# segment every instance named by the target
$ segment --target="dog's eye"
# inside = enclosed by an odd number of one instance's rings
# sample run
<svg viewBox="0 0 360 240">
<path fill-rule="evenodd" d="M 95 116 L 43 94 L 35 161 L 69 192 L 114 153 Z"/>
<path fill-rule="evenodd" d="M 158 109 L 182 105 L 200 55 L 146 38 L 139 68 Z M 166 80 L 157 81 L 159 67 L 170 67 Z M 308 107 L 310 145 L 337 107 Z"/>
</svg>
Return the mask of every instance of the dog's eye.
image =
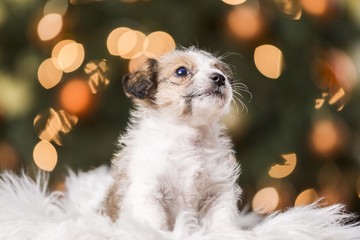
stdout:
<svg viewBox="0 0 360 240">
<path fill-rule="evenodd" d="M 187 68 L 182 66 L 183 67 L 179 67 L 175 72 L 175 75 L 178 77 L 185 77 L 189 75 L 189 72 Z"/>
</svg>

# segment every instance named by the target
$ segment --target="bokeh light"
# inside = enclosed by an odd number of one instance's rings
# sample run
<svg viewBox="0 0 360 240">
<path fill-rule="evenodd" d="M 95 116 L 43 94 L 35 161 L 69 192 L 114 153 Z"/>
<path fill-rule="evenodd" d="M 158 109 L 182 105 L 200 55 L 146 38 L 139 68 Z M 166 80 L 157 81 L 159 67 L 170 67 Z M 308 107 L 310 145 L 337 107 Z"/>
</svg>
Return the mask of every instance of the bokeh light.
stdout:
<svg viewBox="0 0 360 240">
<path fill-rule="evenodd" d="M 317 16 L 320 16 L 326 14 L 327 10 L 328 12 L 329 2 L 331 0 L 315 0 L 317 1 L 311 0 L 301 0 L 301 3 L 304 10 L 310 14 Z"/>
<path fill-rule="evenodd" d="M 119 56 L 120 55 L 118 51 L 118 43 L 121 36 L 132 29 L 125 27 L 120 27 L 115 29 L 108 35 L 107 42 L 107 48 L 110 54 L 115 56 Z"/>
<path fill-rule="evenodd" d="M 143 52 L 143 50 L 144 42 L 146 38 L 145 34 L 139 31 L 134 30 L 130 30 L 121 35 L 118 42 L 118 51 L 120 56 L 125 59 L 130 59 L 139 57 Z"/>
<path fill-rule="evenodd" d="M 104 89 L 109 85 L 110 81 L 108 77 L 107 78 L 107 73 L 109 69 L 108 64 L 106 60 L 103 60 L 99 61 L 91 61 L 85 65 L 84 71 L 89 77 L 88 82 L 92 93 L 95 94 L 100 90 Z"/>
<path fill-rule="evenodd" d="M 7 119 L 15 118 L 21 116 L 29 111 L 32 107 L 34 103 L 34 94 L 33 89 L 32 82 L 27 79 L 20 78 L 11 74 L 7 74 L 0 71 L 0 111 L 3 111 L 3 113 Z"/>
<path fill-rule="evenodd" d="M 78 117 L 63 110 L 56 111 L 52 108 L 48 108 L 37 115 L 34 120 L 34 128 L 38 135 L 41 140 L 45 140 L 49 142 L 53 142 L 59 145 L 62 145 L 61 137 L 60 132 L 65 134 L 71 131 L 78 121 Z"/>
<path fill-rule="evenodd" d="M 322 119 L 316 121 L 313 127 L 311 135 L 311 140 L 312 146 L 315 152 L 319 154 L 327 156 L 332 154 L 338 150 L 342 145 L 343 138 L 338 125 L 334 121 L 326 119 Z"/>
<path fill-rule="evenodd" d="M 252 207 L 254 211 L 261 214 L 265 214 L 273 212 L 277 207 L 280 201 L 280 199 L 278 191 L 273 187 L 267 187 L 258 191 L 255 195 L 252 201 Z"/>
<path fill-rule="evenodd" d="M 45 140 L 49 142 L 54 141 L 56 144 L 61 145 L 59 134 L 61 127 L 61 122 L 59 117 L 55 110 L 51 108 L 48 109 L 44 111 L 43 111 L 36 116 L 33 123 L 34 124 L 34 128 L 38 135 L 38 136 L 41 140 Z"/>
<path fill-rule="evenodd" d="M 40 65 L 38 69 L 38 79 L 40 83 L 45 89 L 49 89 L 52 88 L 57 85 L 60 81 L 63 75 L 63 71 L 58 69 L 54 64 L 53 60 L 51 58 L 44 60 Z"/>
<path fill-rule="evenodd" d="M 297 157 L 295 153 L 292 153 L 288 154 L 283 154 L 282 157 L 285 161 L 284 164 L 276 164 L 273 166 L 271 168 L 268 173 L 270 177 L 275 178 L 283 178 L 291 174 L 294 170 L 296 166 L 297 161 Z"/>
<path fill-rule="evenodd" d="M 41 169 L 47 171 L 52 171 L 55 167 L 57 163 L 58 157 L 57 151 L 53 145 L 47 141 L 43 140 L 42 140 L 34 147 L 33 154 L 33 158 L 36 165 Z"/>
<path fill-rule="evenodd" d="M 74 71 L 80 67 L 84 60 L 85 54 L 84 48 L 83 48 L 82 44 L 80 44 L 72 40 L 63 40 L 58 43 L 55 46 L 52 51 L 52 61 L 53 59 L 55 65 L 58 69 L 62 70 L 67 73 Z"/>
<path fill-rule="evenodd" d="M 120 27 L 115 29 L 108 35 L 107 42 L 107 48 L 110 54 L 115 56 L 119 56 L 125 59 L 129 59 L 129 69 L 134 69 L 138 66 L 143 63 L 145 58 L 157 58 L 162 55 L 170 51 L 175 49 L 175 42 L 173 38 L 168 33 L 161 31 L 156 31 L 151 33 L 147 36 L 142 32 L 125 27 Z"/>
<path fill-rule="evenodd" d="M 256 48 L 254 54 L 254 58 L 255 64 L 258 70 L 265 76 L 269 78 L 276 79 L 281 75 L 283 68 L 283 55 L 281 50 L 273 45 L 266 44 L 260 46 Z"/>
<path fill-rule="evenodd" d="M 0 26 L 5 22 L 8 17 L 6 6 L 6 3 L 2 1 L 0 3 Z"/>
<path fill-rule="evenodd" d="M 284 13 L 290 17 L 295 20 L 299 20 L 300 19 L 302 14 L 302 10 L 301 5 L 298 0 L 275 0 L 275 2 L 280 10 Z"/>
<path fill-rule="evenodd" d="M 173 38 L 168 33 L 161 31 L 157 31 L 149 34 L 145 39 L 143 49 L 144 47 L 144 53 L 147 57 L 152 58 L 156 58 L 162 55 L 175 49 L 175 42 Z"/>
<path fill-rule="evenodd" d="M 16 150 L 13 146 L 6 142 L 2 141 L 0 141 L 0 171 L 5 170 L 18 170 L 16 169 L 20 166 L 19 157 Z"/>
<path fill-rule="evenodd" d="M 238 5 L 243 3 L 247 1 L 245 0 L 221 0 L 225 3 L 231 5 Z"/>
<path fill-rule="evenodd" d="M 143 54 L 141 55 L 140 56 L 136 58 L 130 59 L 128 67 L 129 71 L 130 72 L 134 71 L 140 67 L 141 65 L 145 63 L 148 58 L 148 57 Z"/>
<path fill-rule="evenodd" d="M 298 195 L 295 201 L 295 206 L 299 206 L 308 205 L 314 202 L 319 198 L 318 194 L 315 189 L 311 188 L 303 191 Z"/>
<path fill-rule="evenodd" d="M 57 36 L 60 32 L 62 28 L 63 24 L 62 16 L 59 14 L 55 13 L 51 13 L 46 15 L 40 20 L 38 24 L 37 31 L 39 38 L 43 41 L 47 41 L 52 39 Z"/>
<path fill-rule="evenodd" d="M 259 10 L 253 7 L 246 5 L 241 5 L 236 7 L 228 14 L 227 21 L 230 31 L 237 37 L 242 40 L 248 41 L 257 38 L 261 33 L 263 31 L 264 25 L 263 21 L 259 13 Z"/>
<path fill-rule="evenodd" d="M 63 16 L 66 14 L 68 7 L 68 0 L 49 0 L 45 3 L 44 10 L 44 15 L 50 14 L 53 13 L 59 14 Z"/>
<path fill-rule="evenodd" d="M 348 54 L 343 51 L 335 49 L 331 49 L 324 52 L 312 62 L 311 68 L 312 78 L 316 86 L 327 94 L 323 94 L 322 98 L 316 100 L 315 108 L 320 109 L 324 104 L 316 104 L 323 102 L 322 100 L 326 101 L 331 105 L 336 105 L 340 111 L 344 106 L 350 99 L 351 93 L 355 86 L 357 81 L 358 75 L 356 67 L 353 61 Z"/>
<path fill-rule="evenodd" d="M 66 83 L 62 88 L 60 91 L 60 103 L 64 110 L 68 111 L 68 112 L 76 115 L 78 114 L 82 114 L 89 110 L 89 108 L 91 104 L 92 97 L 91 95 L 91 91 L 89 85 L 83 80 L 78 80 L 74 79 L 76 80 L 71 80 Z"/>
</svg>

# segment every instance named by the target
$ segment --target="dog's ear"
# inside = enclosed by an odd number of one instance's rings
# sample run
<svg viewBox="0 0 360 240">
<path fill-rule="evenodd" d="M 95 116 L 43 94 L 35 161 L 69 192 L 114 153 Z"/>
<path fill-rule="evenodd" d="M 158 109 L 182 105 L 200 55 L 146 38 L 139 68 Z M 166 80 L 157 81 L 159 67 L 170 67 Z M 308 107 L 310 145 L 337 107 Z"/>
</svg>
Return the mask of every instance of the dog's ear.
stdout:
<svg viewBox="0 0 360 240">
<path fill-rule="evenodd" d="M 141 100 L 148 99 L 152 99 L 157 87 L 158 64 L 157 60 L 153 59 L 149 59 L 135 71 L 131 73 L 127 74 L 122 78 L 123 88 L 125 93 L 128 97 L 137 99 Z"/>
</svg>

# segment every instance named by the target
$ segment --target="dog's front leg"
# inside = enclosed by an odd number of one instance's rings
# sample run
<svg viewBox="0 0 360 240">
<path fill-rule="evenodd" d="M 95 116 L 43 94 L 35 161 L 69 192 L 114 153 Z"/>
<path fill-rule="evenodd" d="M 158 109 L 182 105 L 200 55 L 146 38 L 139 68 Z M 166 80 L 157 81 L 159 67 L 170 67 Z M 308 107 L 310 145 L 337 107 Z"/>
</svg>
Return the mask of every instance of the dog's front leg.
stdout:
<svg viewBox="0 0 360 240">
<path fill-rule="evenodd" d="M 237 207 L 237 194 L 231 191 L 224 193 L 215 200 L 212 205 L 203 219 L 203 224 L 211 231 L 232 231 L 239 230 L 238 219 L 239 215 L 239 211 Z"/>
<path fill-rule="evenodd" d="M 157 230 L 167 230 L 167 218 L 166 213 L 164 209 L 159 200 L 159 195 L 154 184 L 140 183 L 134 183 L 130 185 L 130 186 L 124 198 L 123 204 L 121 208 L 120 220 L 126 221 L 126 219 L 130 218 L 135 219 L 140 222 Z"/>
</svg>

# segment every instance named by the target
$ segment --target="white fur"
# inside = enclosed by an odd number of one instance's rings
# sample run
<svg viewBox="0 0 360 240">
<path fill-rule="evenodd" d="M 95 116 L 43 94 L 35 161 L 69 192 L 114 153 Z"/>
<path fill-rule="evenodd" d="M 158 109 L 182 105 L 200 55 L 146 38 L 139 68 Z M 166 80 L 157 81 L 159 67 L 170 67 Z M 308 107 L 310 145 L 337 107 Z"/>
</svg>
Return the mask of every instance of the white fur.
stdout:
<svg viewBox="0 0 360 240">
<path fill-rule="evenodd" d="M 108 239 L 143 240 L 214 240 L 223 239 L 230 240 L 234 239 L 241 240 L 354 240 L 360 239 L 360 227 L 353 224 L 346 225 L 353 217 L 344 212 L 344 207 L 340 205 L 335 205 L 325 208 L 320 208 L 314 204 L 309 206 L 293 208 L 283 213 L 275 213 L 267 217 L 258 223 L 254 221 L 251 226 L 240 228 L 236 231 L 228 231 L 210 232 L 201 227 L 191 212 L 183 213 L 178 218 L 173 232 L 156 231 L 132 218 L 120 223 L 114 223 L 107 217 L 101 214 L 92 207 L 85 206 L 93 200 L 102 198 L 107 186 L 103 183 L 109 180 L 109 173 L 104 167 L 87 173 L 71 174 L 68 178 L 66 187 L 68 191 L 59 198 L 59 193 L 46 193 L 47 178 L 42 174 L 34 181 L 24 174 L 19 176 L 11 173 L 5 173 L 1 175 L 0 186 L 0 240 L 104 240 Z M 241 214 L 238 220 L 242 222 L 247 215 Z M 70 199 L 70 195 L 77 195 L 78 199 Z M 82 201 L 85 205 L 79 205 L 78 201 Z M 98 188 L 98 192 L 92 191 Z"/>
<path fill-rule="evenodd" d="M 120 207 L 120 221 L 124 221 L 131 216 L 157 230 L 171 229 L 168 222 L 170 213 L 177 215 L 187 211 L 194 211 L 198 216 L 200 222 L 210 230 L 237 229 L 237 203 L 240 193 L 240 189 L 236 183 L 239 172 L 239 167 L 234 158 L 230 140 L 226 135 L 220 119 L 228 111 L 232 96 L 230 83 L 227 78 L 221 89 L 222 96 L 208 93 L 217 88 L 211 77 L 214 73 L 225 75 L 221 70 L 213 67 L 221 62 L 207 53 L 192 49 L 185 51 L 175 51 L 159 59 L 160 70 L 157 74 L 160 81 L 154 101 L 158 107 L 149 106 L 140 102 L 136 109 L 132 114 L 132 121 L 126 134 L 120 138 L 119 145 L 123 146 L 121 150 L 113 160 L 114 174 L 125 173 L 128 184 L 123 200 L 119 203 Z M 188 65 L 189 75 L 183 79 L 173 76 L 173 72 L 166 76 L 166 70 Z M 191 97 L 191 113 L 181 117 L 177 113 L 184 108 L 182 104 L 186 104 L 186 98 L 181 97 L 190 94 L 195 97 Z M 173 88 L 178 88 L 169 95 L 169 87 L 164 87 L 160 84 L 168 86 L 174 81 L 178 81 Z M 209 209 L 201 213 L 198 208 L 200 204 Z M 163 101 L 173 102 L 173 98 L 180 101 L 164 106 Z M 120 185 L 118 192 L 123 192 L 124 186 Z M 205 205 L 201 202 L 210 202 Z M 176 87 L 182 85 L 187 87 Z"/>
</svg>

